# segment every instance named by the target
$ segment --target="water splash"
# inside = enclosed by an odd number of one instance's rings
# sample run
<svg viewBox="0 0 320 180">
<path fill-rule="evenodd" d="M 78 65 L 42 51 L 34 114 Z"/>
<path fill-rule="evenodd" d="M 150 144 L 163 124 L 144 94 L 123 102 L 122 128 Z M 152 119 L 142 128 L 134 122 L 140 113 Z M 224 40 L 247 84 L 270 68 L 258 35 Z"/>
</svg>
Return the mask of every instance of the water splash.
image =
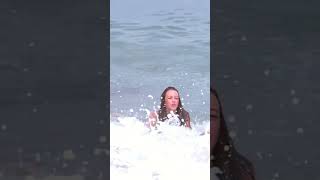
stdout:
<svg viewBox="0 0 320 180">
<path fill-rule="evenodd" d="M 119 117 L 111 121 L 110 132 L 110 164 L 111 180 L 124 179 L 169 180 L 178 177 L 186 180 L 191 179 L 210 179 L 210 164 L 209 145 L 210 139 L 209 134 L 203 133 L 207 127 L 209 122 L 197 125 L 191 130 L 185 128 L 172 126 L 165 126 L 161 127 L 161 131 L 150 131 L 145 125 L 145 123 L 134 117 Z"/>
</svg>

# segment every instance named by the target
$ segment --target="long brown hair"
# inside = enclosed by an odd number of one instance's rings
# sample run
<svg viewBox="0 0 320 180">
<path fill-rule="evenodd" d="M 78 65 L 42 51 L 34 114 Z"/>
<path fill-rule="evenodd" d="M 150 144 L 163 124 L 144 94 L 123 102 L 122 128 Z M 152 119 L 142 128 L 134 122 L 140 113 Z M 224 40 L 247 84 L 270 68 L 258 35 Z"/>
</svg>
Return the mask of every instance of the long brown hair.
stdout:
<svg viewBox="0 0 320 180">
<path fill-rule="evenodd" d="M 225 161 L 230 158 L 233 145 L 231 137 L 229 135 L 227 125 L 224 119 L 223 111 L 222 109 L 221 102 L 216 91 L 217 90 L 215 90 L 211 88 L 210 90 L 213 95 L 217 98 L 218 104 L 218 109 L 220 121 L 220 125 L 219 130 L 218 139 L 215 145 L 214 149 L 212 149 L 211 155 L 213 155 L 214 159 L 214 160 L 211 165 L 213 166 L 217 166 L 221 168 Z"/>
<path fill-rule="evenodd" d="M 217 167 L 221 169 L 223 174 L 217 175 L 223 180 L 255 180 L 255 173 L 254 168 L 251 162 L 247 158 L 242 155 L 235 149 L 232 139 L 229 134 L 226 122 L 224 118 L 221 102 L 217 93 L 214 89 L 210 88 L 211 93 L 217 98 L 217 100 L 219 111 L 220 122 L 219 133 L 217 142 L 212 150 L 210 154 L 213 158 L 210 164 L 211 167 Z"/>
</svg>

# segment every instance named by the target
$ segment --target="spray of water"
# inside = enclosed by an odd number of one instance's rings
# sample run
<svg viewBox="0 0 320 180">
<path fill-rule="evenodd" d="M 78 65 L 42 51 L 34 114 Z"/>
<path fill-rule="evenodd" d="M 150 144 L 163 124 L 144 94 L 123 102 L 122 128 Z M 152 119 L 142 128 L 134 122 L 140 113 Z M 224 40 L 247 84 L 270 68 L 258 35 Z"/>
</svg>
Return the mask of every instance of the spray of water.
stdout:
<svg viewBox="0 0 320 180">
<path fill-rule="evenodd" d="M 151 131 L 146 127 L 144 122 L 134 117 L 123 116 L 115 118 L 111 122 L 110 133 L 110 164 L 111 180 L 135 179 L 144 180 L 169 180 L 177 178 L 186 180 L 203 179 L 210 179 L 210 163 L 209 146 L 210 138 L 209 134 L 203 133 L 209 124 L 206 120 L 204 124 L 194 125 L 192 130 L 181 127 L 166 125 L 161 125 L 160 129 L 156 131 Z"/>
</svg>

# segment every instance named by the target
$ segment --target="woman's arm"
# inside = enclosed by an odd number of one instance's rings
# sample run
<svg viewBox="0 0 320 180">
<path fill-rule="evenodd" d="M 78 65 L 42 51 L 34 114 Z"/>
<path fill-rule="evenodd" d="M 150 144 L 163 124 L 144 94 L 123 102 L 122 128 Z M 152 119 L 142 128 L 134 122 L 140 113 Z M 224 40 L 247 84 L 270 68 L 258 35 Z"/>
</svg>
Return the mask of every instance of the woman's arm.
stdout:
<svg viewBox="0 0 320 180">
<path fill-rule="evenodd" d="M 156 126 L 157 121 L 158 117 L 156 112 L 151 112 L 149 115 L 147 126 L 149 127 L 153 127 Z"/>
</svg>

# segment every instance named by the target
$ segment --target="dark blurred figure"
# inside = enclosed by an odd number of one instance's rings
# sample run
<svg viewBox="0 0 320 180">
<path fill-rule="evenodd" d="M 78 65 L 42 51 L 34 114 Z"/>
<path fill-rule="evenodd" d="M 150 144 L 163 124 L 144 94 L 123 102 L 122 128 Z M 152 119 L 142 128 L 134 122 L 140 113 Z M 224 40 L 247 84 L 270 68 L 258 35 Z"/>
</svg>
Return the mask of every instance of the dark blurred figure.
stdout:
<svg viewBox="0 0 320 180">
<path fill-rule="evenodd" d="M 210 168 L 218 168 L 219 171 L 216 171 L 216 176 L 221 180 L 255 180 L 255 173 L 254 168 L 251 162 L 237 151 L 234 146 L 231 138 L 229 135 L 228 129 L 224 117 L 221 102 L 215 89 L 210 88 L 210 93 L 210 132 L 210 142 L 211 148 L 210 147 L 211 157 Z"/>
</svg>

